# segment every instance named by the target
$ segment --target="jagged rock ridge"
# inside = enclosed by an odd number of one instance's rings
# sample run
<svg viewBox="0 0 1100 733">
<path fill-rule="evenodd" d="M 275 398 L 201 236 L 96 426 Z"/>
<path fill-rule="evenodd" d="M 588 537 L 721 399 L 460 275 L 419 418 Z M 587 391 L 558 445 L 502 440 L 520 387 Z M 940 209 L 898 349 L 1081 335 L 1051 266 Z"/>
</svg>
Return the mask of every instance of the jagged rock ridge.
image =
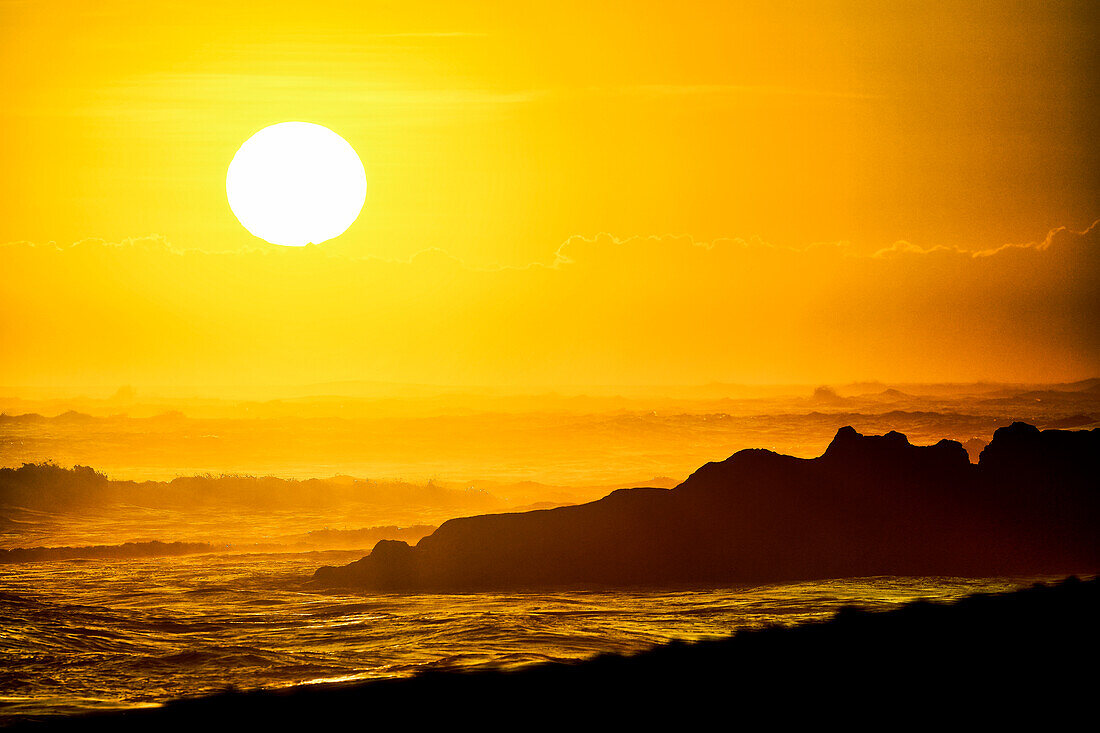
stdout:
<svg viewBox="0 0 1100 733">
<path fill-rule="evenodd" d="M 620 490 L 589 504 L 522 513 L 478 516 L 448 521 L 413 547 L 401 542 L 381 542 L 369 556 L 347 566 L 319 568 L 314 579 L 324 585 L 351 585 L 380 590 L 468 590 L 533 587 L 679 586 L 876 575 L 1005 575 L 1082 572 L 1100 569 L 1098 465 L 1100 430 L 1066 432 L 1017 423 L 998 430 L 975 466 L 959 442 L 943 440 L 932 446 L 912 446 L 904 435 L 863 436 L 850 427 L 841 428 L 822 457 L 802 459 L 763 450 L 743 450 L 723 461 L 704 465 L 674 490 L 647 488 Z"/>
</svg>

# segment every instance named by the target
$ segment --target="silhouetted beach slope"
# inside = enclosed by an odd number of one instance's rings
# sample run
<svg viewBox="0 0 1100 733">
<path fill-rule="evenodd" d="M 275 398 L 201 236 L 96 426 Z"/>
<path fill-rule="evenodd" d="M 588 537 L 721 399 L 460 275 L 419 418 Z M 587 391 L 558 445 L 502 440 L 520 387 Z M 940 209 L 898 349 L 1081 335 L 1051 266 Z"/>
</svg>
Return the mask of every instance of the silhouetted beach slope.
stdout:
<svg viewBox="0 0 1100 733">
<path fill-rule="evenodd" d="M 952 604 L 913 603 L 884 613 L 843 610 L 828 622 L 742 632 L 722 640 L 670 644 L 633 656 L 604 656 L 583 662 L 546 664 L 513 671 L 434 672 L 403 679 L 218 695 L 170 703 L 165 707 L 56 720 L 62 729 L 159 730 L 315 730 L 320 725 L 443 727 L 478 725 L 544 728 L 550 723 L 586 728 L 594 722 L 637 723 L 663 721 L 804 723 L 819 726 L 828 721 L 905 728 L 915 724 L 953 728 L 967 724 L 1080 722 L 1094 691 L 1100 609 L 1100 581 L 1071 578 L 1056 585 L 1034 587 L 1006 594 L 970 596 Z"/>
<path fill-rule="evenodd" d="M 674 490 L 647 488 L 620 490 L 589 504 L 522 513 L 489 515 L 450 520 L 412 547 L 402 542 L 379 542 L 370 555 L 345 567 L 320 567 L 314 581 L 326 585 L 349 585 L 378 590 L 472 590 L 531 587 L 672 586 L 886 575 L 988 576 L 1079 573 L 1100 570 L 1100 481 L 1100 431 L 1042 431 L 1021 422 L 999 429 L 975 466 L 959 442 L 943 440 L 933 446 L 915 447 L 900 433 L 864 437 L 850 427 L 841 428 L 823 456 L 806 460 L 762 450 L 742 450 L 724 461 L 705 465 Z"/>
</svg>

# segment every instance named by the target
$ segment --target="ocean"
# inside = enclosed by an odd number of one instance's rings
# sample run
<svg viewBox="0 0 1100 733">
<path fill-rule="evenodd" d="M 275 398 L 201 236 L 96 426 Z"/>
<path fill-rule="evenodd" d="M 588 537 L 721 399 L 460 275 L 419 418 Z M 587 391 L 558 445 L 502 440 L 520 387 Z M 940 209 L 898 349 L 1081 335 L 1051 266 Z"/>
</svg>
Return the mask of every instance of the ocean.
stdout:
<svg viewBox="0 0 1100 733">
<path fill-rule="evenodd" d="M 318 565 L 350 563 L 364 552 L 329 551 L 293 553 L 232 553 L 135 560 L 78 560 L 0 565 L 0 723 L 22 717 L 157 705 L 171 699 L 237 688 L 278 687 L 407 675 L 426 669 L 507 668 L 547 661 L 577 660 L 604 653 L 632 653 L 669 640 L 694 640 L 728 635 L 738 629 L 822 619 L 849 605 L 882 610 L 916 599 L 950 600 L 974 593 L 1007 591 L 1052 578 L 877 577 L 678 591 L 612 591 L 443 595 L 336 592 L 313 589 L 306 582 Z"/>
</svg>

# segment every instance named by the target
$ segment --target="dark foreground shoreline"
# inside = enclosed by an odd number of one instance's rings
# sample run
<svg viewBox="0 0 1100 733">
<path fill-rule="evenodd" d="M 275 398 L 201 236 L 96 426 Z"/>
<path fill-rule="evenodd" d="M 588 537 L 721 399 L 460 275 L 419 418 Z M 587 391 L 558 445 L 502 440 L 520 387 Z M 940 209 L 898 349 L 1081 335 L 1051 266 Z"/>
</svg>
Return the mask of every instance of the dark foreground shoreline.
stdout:
<svg viewBox="0 0 1100 733">
<path fill-rule="evenodd" d="M 877 614 L 847 608 L 826 622 L 740 632 L 724 640 L 667 644 L 633 656 L 604 655 L 584 662 L 537 665 L 514 671 L 430 672 L 408 678 L 221 694 L 171 702 L 163 707 L 19 721 L 12 730 L 171 731 L 369 729 L 380 726 L 435 727 L 545 728 L 548 724 L 586 728 L 592 724 L 699 723 L 724 727 L 765 722 L 784 727 L 796 722 L 889 727 L 983 725 L 1029 721 L 1046 724 L 1093 719 L 1098 678 L 1100 579 L 1081 580 L 1072 577 L 1053 585 L 1039 585 L 1009 593 L 971 596 L 951 604 L 915 603 Z"/>
</svg>

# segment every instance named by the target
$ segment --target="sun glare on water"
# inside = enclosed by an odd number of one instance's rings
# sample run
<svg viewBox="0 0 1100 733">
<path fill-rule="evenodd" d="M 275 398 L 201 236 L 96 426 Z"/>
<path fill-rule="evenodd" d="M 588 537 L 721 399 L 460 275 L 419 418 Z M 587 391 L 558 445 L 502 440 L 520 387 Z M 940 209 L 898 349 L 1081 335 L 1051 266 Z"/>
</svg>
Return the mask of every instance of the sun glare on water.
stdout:
<svg viewBox="0 0 1100 733">
<path fill-rule="evenodd" d="M 252 234 L 274 244 L 292 246 L 321 243 L 340 235 L 356 220 L 364 204 L 367 184 L 364 167 L 352 146 L 336 133 L 321 125 L 295 121 L 272 125 L 261 130 L 245 141 L 233 158 L 227 173 L 226 188 L 229 205 L 241 224 Z"/>
</svg>

